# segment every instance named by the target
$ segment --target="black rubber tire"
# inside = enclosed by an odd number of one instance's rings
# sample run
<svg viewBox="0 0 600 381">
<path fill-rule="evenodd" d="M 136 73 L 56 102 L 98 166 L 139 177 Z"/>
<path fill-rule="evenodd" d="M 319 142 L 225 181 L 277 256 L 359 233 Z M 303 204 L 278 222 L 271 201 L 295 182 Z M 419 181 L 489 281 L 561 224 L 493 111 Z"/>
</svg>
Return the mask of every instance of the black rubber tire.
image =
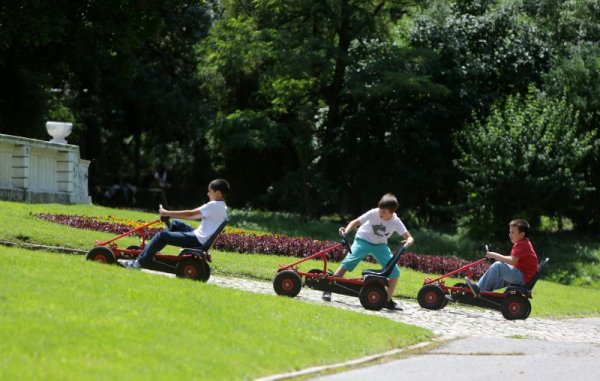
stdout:
<svg viewBox="0 0 600 381">
<path fill-rule="evenodd" d="M 274 279 L 273 284 L 274 289 L 277 295 L 282 295 L 290 297 L 294 297 L 298 295 L 301 289 L 302 283 L 301 278 L 298 273 L 292 270 L 283 270 L 278 273 Z"/>
<path fill-rule="evenodd" d="M 201 281 L 206 275 L 204 274 L 205 270 L 204 266 L 202 261 L 195 258 L 190 258 L 179 261 L 177 265 L 175 273 L 177 277 L 184 278 Z"/>
<path fill-rule="evenodd" d="M 502 300 L 501 307 L 501 312 L 505 319 L 510 320 L 522 320 L 526 319 L 529 315 L 531 311 L 531 305 L 528 299 L 522 296 L 517 294 L 518 295 L 510 295 L 506 297 Z"/>
<path fill-rule="evenodd" d="M 417 297 L 420 307 L 431 310 L 437 310 L 441 309 L 445 307 L 447 303 L 443 290 L 437 285 L 433 284 L 429 284 L 423 286 L 420 290 Z"/>
<path fill-rule="evenodd" d="M 379 283 L 372 283 L 362 287 L 359 293 L 359 299 L 361 304 L 365 309 L 379 311 L 386 305 L 387 301 L 387 292 L 384 286 Z"/>
<path fill-rule="evenodd" d="M 136 245 L 130 245 L 132 246 L 128 246 L 127 249 L 128 250 L 140 250 L 140 251 L 142 250 L 140 246 Z"/>
<path fill-rule="evenodd" d="M 89 251 L 86 256 L 86 260 L 95 261 L 107 264 L 112 264 L 116 263 L 116 258 L 113 252 L 108 247 L 102 246 L 96 246 Z"/>
<path fill-rule="evenodd" d="M 202 276 L 199 280 L 203 282 L 207 282 L 209 279 L 211 275 L 211 271 L 210 267 L 206 261 L 201 261 L 201 262 L 203 269 Z"/>
</svg>

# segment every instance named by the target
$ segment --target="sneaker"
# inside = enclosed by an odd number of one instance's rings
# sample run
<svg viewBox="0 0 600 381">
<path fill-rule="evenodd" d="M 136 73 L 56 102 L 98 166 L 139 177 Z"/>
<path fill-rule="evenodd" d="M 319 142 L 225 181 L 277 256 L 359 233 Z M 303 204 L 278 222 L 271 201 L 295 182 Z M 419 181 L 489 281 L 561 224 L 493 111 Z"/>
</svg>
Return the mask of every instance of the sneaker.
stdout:
<svg viewBox="0 0 600 381">
<path fill-rule="evenodd" d="M 329 302 L 331 301 L 331 292 L 325 291 L 324 293 L 323 291 L 322 298 L 323 300 Z"/>
<path fill-rule="evenodd" d="M 397 303 L 390 299 L 384 306 L 384 308 L 391 310 L 402 310 L 398 305 Z"/>
<path fill-rule="evenodd" d="M 466 283 L 468 287 L 471 291 L 472 292 L 474 297 L 476 298 L 480 297 L 480 289 L 477 284 L 470 279 L 469 278 L 465 278 Z"/>
<path fill-rule="evenodd" d="M 122 266 L 122 267 L 130 269 L 134 269 L 138 270 L 142 268 L 140 264 L 139 264 L 137 260 L 126 260 L 120 259 L 116 261 Z"/>
</svg>

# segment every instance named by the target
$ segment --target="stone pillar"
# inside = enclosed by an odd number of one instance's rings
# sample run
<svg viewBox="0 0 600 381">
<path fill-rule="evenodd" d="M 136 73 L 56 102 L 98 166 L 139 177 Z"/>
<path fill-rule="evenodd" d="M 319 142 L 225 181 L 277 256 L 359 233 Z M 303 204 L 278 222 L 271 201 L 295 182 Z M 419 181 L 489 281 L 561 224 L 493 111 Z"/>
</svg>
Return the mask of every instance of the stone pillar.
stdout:
<svg viewBox="0 0 600 381">
<path fill-rule="evenodd" d="M 30 149 L 31 148 L 27 145 L 18 144 L 14 146 L 12 157 L 11 174 L 11 182 L 13 187 L 25 190 L 29 188 Z"/>
<path fill-rule="evenodd" d="M 64 151 L 59 151 L 59 156 L 57 162 L 57 190 L 60 192 L 72 193 L 75 189 L 73 181 L 74 178 L 75 154 L 74 152 Z"/>
</svg>

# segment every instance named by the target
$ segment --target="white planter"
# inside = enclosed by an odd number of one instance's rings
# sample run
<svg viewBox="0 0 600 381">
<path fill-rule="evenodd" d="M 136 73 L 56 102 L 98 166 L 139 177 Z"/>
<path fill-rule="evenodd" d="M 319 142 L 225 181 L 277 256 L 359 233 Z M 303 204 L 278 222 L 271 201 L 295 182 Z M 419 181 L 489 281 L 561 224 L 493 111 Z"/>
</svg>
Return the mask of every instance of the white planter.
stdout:
<svg viewBox="0 0 600 381">
<path fill-rule="evenodd" d="M 53 143 L 67 144 L 66 137 L 71 133 L 72 129 L 72 123 L 64 122 L 49 121 L 45 123 L 48 134 L 54 138 L 49 141 Z"/>
</svg>

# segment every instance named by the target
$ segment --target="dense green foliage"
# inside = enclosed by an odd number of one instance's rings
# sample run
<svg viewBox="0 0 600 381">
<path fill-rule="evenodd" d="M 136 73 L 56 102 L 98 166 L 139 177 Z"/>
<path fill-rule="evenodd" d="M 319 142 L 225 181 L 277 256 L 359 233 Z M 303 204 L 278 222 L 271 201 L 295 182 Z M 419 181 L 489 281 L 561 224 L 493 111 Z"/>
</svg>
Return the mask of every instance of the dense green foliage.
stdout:
<svg viewBox="0 0 600 381">
<path fill-rule="evenodd" d="M 577 216 L 583 209 L 581 202 L 592 187 L 586 180 L 591 177 L 581 170 L 582 164 L 592 151 L 595 133 L 579 131 L 578 114 L 562 100 L 553 100 L 538 92 L 532 86 L 526 96 L 508 97 L 504 103 L 493 107 L 485 123 L 477 119 L 458 136 L 460 156 L 456 163 L 463 179 L 462 184 L 467 195 L 466 208 L 467 221 L 463 223 L 470 227 L 475 236 L 484 236 L 494 231 L 494 227 L 503 225 L 517 214 L 538 226 L 540 216 L 547 214 L 560 220 L 561 216 Z"/>
<path fill-rule="evenodd" d="M 561 1 L 557 0 L 317 0 L 295 1 L 252 0 L 84 2 L 35 0 L 24 3 L 11 1 L 0 4 L 0 132 L 44 139 L 43 120 L 60 119 L 76 122 L 71 142 L 80 144 L 84 158 L 93 160 L 90 185 L 106 185 L 123 180 L 147 187 L 146 178 L 161 161 L 168 166 L 174 204 L 193 206 L 209 179 L 222 175 L 234 186 L 229 201 L 232 206 L 284 210 L 312 216 L 327 214 L 355 215 L 374 205 L 383 192 L 392 191 L 400 196 L 403 215 L 425 227 L 461 223 L 468 228 L 489 227 L 519 215 L 529 217 L 538 229 L 543 215 L 560 222 L 567 217 L 576 230 L 600 229 L 600 177 L 591 175 L 600 163 L 600 152 L 594 132 L 600 122 L 600 51 L 598 47 L 600 7 L 596 0 Z M 523 121 L 524 136 L 548 135 L 547 152 L 528 151 L 540 165 L 521 167 L 519 175 L 538 185 L 528 189 L 530 207 L 509 210 L 501 197 L 506 168 L 497 168 L 492 181 L 473 180 L 468 161 L 484 167 L 492 152 L 501 152 L 501 162 L 517 162 L 498 140 L 487 142 L 486 151 L 466 147 L 489 133 L 513 126 L 506 116 L 512 111 L 552 122 Z M 572 152 L 556 148 L 557 133 L 565 133 L 581 145 Z M 559 115 L 531 110 L 557 104 L 570 118 L 558 128 Z M 558 176 L 546 179 L 539 171 L 559 170 L 570 178 L 557 188 Z M 473 208 L 473 187 L 477 187 L 478 201 L 488 203 L 485 211 Z M 542 98 L 527 95 L 531 85 L 545 93 Z M 550 192 L 566 192 L 567 201 L 546 195 Z"/>
</svg>

